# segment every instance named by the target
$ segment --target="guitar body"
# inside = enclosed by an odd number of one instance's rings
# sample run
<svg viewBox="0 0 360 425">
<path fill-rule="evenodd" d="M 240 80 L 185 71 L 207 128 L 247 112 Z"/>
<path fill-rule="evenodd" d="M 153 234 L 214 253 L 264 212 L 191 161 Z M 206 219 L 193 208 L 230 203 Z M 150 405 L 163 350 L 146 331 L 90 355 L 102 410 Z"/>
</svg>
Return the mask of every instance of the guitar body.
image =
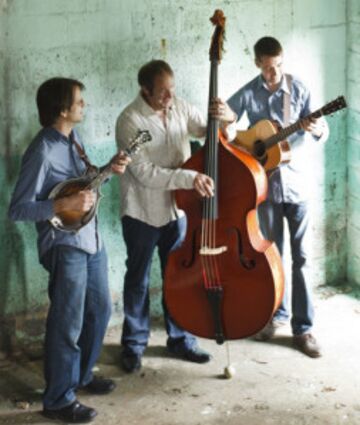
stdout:
<svg viewBox="0 0 360 425">
<path fill-rule="evenodd" d="M 268 149 L 263 148 L 263 145 L 259 142 L 264 141 L 277 134 L 278 130 L 274 124 L 269 120 L 261 120 L 248 130 L 242 131 L 237 131 L 237 135 L 234 141 L 236 145 L 240 146 L 250 153 L 252 155 L 262 164 L 266 171 L 272 170 L 282 164 L 289 163 L 291 158 L 290 145 L 286 140 L 281 141 Z"/>
<path fill-rule="evenodd" d="M 59 213 L 50 220 L 51 224 L 56 228 L 63 231 L 76 232 L 84 226 L 93 218 L 96 213 L 99 202 L 102 197 L 99 190 L 93 190 L 96 196 L 95 202 L 90 210 L 86 212 L 83 212 L 75 210 L 65 210 Z M 83 190 L 89 190 L 89 186 L 94 179 L 95 178 L 88 175 L 80 177 L 67 180 L 55 186 L 49 195 L 49 199 L 53 199 L 55 200 L 77 194 Z"/>
</svg>

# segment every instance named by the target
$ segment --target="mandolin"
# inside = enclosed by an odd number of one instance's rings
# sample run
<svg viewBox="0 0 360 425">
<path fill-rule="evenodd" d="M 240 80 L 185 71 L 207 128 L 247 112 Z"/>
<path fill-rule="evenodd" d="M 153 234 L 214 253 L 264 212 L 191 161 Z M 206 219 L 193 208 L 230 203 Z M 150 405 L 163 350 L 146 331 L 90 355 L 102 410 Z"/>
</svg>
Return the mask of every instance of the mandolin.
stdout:
<svg viewBox="0 0 360 425">
<path fill-rule="evenodd" d="M 92 190 L 96 196 L 95 202 L 90 210 L 85 212 L 74 210 L 68 210 L 62 211 L 54 216 L 50 221 L 51 225 L 58 230 L 75 233 L 87 224 L 94 216 L 97 212 L 98 207 L 101 197 L 100 188 L 104 181 L 108 179 L 112 173 L 110 161 L 107 165 L 95 171 L 92 171 L 78 178 L 72 178 L 58 184 L 51 191 L 48 198 L 54 200 L 70 196 L 85 190 Z M 148 130 L 139 131 L 136 136 L 125 151 L 125 155 L 132 156 L 138 152 L 143 144 L 147 143 L 152 139 Z"/>
<path fill-rule="evenodd" d="M 297 131 L 301 130 L 303 120 L 310 118 L 319 118 L 323 116 L 331 114 L 347 106 L 344 96 L 339 97 L 307 116 L 297 121 L 291 125 L 279 130 L 276 124 L 269 120 L 262 120 L 258 122 L 251 128 L 245 131 L 238 131 L 234 142 L 243 148 L 256 158 L 264 167 L 268 171 L 273 169 L 280 165 L 290 162 L 291 156 L 290 145 L 286 138 Z"/>
</svg>

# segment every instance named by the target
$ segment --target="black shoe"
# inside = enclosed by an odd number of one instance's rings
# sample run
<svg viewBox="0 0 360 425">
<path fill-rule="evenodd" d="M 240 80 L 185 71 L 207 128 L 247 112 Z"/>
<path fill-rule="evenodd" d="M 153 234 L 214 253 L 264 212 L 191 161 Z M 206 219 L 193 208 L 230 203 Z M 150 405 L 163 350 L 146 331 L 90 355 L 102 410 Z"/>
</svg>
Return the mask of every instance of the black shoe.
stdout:
<svg viewBox="0 0 360 425">
<path fill-rule="evenodd" d="M 141 369 L 142 365 L 141 360 L 141 355 L 136 354 L 134 353 L 122 352 L 121 357 L 121 365 L 124 371 L 128 373 L 132 373 L 137 371 Z"/>
<path fill-rule="evenodd" d="M 76 400 L 73 403 L 60 409 L 52 410 L 46 409 L 44 408 L 42 412 L 43 416 L 52 419 L 56 419 L 61 420 L 68 423 L 87 423 L 93 420 L 97 415 L 96 410 L 83 405 Z"/>
<path fill-rule="evenodd" d="M 185 360 L 197 363 L 205 363 L 209 362 L 212 358 L 210 354 L 203 350 L 198 347 L 185 347 L 181 345 L 175 345 L 174 347 L 170 347 L 168 346 L 169 351 L 177 357 L 181 358 Z"/>
<path fill-rule="evenodd" d="M 116 388 L 116 384 L 113 380 L 100 377 L 94 376 L 91 382 L 84 386 L 80 387 L 83 390 L 95 395 L 100 395 L 107 394 L 111 392 Z"/>
</svg>

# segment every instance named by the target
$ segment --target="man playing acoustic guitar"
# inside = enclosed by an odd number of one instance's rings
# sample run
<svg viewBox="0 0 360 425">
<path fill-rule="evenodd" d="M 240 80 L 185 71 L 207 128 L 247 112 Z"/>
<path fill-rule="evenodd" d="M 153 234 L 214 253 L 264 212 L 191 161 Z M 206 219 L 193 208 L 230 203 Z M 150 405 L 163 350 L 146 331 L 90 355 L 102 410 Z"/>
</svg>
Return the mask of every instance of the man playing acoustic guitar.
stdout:
<svg viewBox="0 0 360 425">
<path fill-rule="evenodd" d="M 36 136 L 24 154 L 19 177 L 13 194 L 8 216 L 15 221 L 35 221 L 38 234 L 38 247 L 40 262 L 49 273 L 49 297 L 51 302 L 47 318 L 44 353 L 44 364 L 46 387 L 43 399 L 43 414 L 52 419 L 59 419 L 69 423 L 89 422 L 97 415 L 95 410 L 79 403 L 76 398 L 76 389 L 81 388 L 93 394 L 104 394 L 113 390 L 116 386 L 112 380 L 93 376 L 92 369 L 99 355 L 111 310 L 107 272 L 107 255 L 99 234 L 96 215 L 76 233 L 61 231 L 51 226 L 50 221 L 54 216 L 64 210 L 88 212 L 96 200 L 93 191 L 85 190 L 57 200 L 47 198 L 50 192 L 59 182 L 85 174 L 89 161 L 80 157 L 76 143 L 81 146 L 78 135 L 73 127 L 83 119 L 84 101 L 82 95 L 83 84 L 75 79 L 53 78 L 43 83 L 37 91 L 37 103 L 40 123 L 43 127 Z M 122 152 L 112 158 L 112 172 L 122 174 L 130 160 Z"/>
<path fill-rule="evenodd" d="M 311 333 L 311 329 L 313 325 L 314 311 L 309 287 L 308 266 L 307 230 L 309 217 L 306 191 L 308 185 L 303 181 L 306 176 L 307 156 L 310 141 L 325 141 L 328 136 L 328 126 L 324 119 L 307 118 L 301 121 L 302 130 L 297 132 L 288 138 L 291 148 L 292 158 L 289 164 L 276 168 L 270 175 L 268 198 L 258 209 L 261 230 L 266 238 L 275 242 L 281 254 L 283 254 L 284 236 L 284 217 L 288 221 L 289 228 L 292 260 L 292 313 L 291 323 L 294 346 L 310 357 L 319 357 L 321 353 L 319 345 Z M 231 96 L 227 103 L 223 103 L 222 113 L 218 118 L 230 118 L 232 113 L 235 119 L 240 119 L 246 111 L 251 126 L 264 119 L 278 122 L 283 127 L 307 116 L 312 112 L 310 93 L 303 83 L 296 78 L 283 72 L 283 52 L 280 43 L 273 37 L 263 37 L 254 45 L 255 63 L 262 73 Z M 257 340 L 269 340 L 278 328 L 289 317 L 286 292 L 283 301 L 269 324 L 255 336 Z M 309 132 L 310 137 L 304 133 Z"/>
</svg>

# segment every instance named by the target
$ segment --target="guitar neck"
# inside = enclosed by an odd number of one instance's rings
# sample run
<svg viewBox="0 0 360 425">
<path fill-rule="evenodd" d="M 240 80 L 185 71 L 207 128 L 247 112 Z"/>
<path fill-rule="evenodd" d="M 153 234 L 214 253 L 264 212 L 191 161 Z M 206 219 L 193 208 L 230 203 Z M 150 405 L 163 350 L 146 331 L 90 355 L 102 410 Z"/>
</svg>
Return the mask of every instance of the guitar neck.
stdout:
<svg viewBox="0 0 360 425">
<path fill-rule="evenodd" d="M 281 130 L 263 142 L 265 143 L 266 149 L 268 149 L 275 145 L 279 142 L 286 139 L 287 137 L 296 132 L 300 130 L 301 130 L 303 121 L 307 119 L 315 118 L 319 118 L 324 115 L 322 108 L 320 108 L 320 109 L 297 121 L 293 124 Z"/>
</svg>

